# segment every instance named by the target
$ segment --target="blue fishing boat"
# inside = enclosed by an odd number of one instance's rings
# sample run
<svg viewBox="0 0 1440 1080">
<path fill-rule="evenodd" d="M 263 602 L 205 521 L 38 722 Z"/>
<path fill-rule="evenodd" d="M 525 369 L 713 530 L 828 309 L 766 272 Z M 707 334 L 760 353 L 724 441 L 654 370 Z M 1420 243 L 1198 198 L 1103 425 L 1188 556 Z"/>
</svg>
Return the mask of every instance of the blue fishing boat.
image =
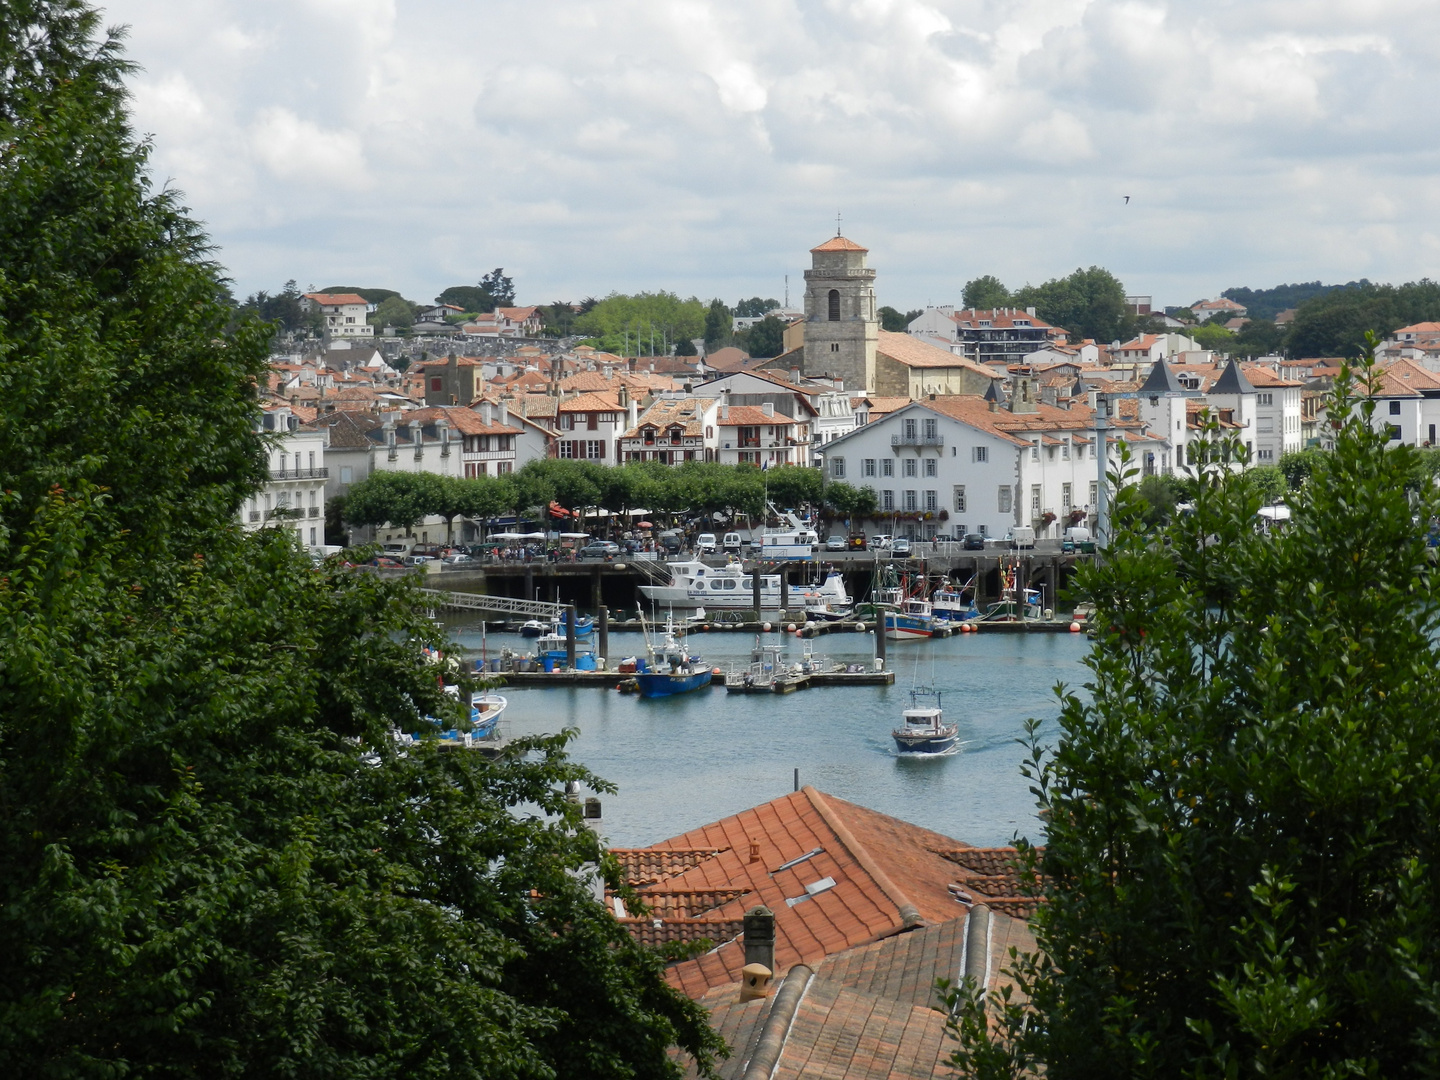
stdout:
<svg viewBox="0 0 1440 1080">
<path fill-rule="evenodd" d="M 955 749 L 958 736 L 958 725 L 944 723 L 940 691 L 926 688 L 915 688 L 911 690 L 912 707 L 904 710 L 902 716 L 902 725 L 891 732 L 900 753 L 941 754 Z M 927 702 L 933 697 L 933 705 Z"/>
<path fill-rule="evenodd" d="M 642 697 L 655 698 L 671 696 L 696 690 L 709 685 L 712 678 L 712 671 L 695 656 L 689 656 L 685 648 L 683 630 L 677 630 L 672 614 L 667 620 L 665 636 L 659 645 L 652 643 L 646 627 L 646 640 L 648 659 L 638 661 L 635 676 L 636 688 Z"/>
<path fill-rule="evenodd" d="M 935 628 L 935 621 L 931 603 L 921 599 L 911 598 L 902 601 L 897 607 L 883 610 L 882 617 L 885 636 L 890 639 L 899 640 L 929 638 L 933 636 Z"/>
</svg>

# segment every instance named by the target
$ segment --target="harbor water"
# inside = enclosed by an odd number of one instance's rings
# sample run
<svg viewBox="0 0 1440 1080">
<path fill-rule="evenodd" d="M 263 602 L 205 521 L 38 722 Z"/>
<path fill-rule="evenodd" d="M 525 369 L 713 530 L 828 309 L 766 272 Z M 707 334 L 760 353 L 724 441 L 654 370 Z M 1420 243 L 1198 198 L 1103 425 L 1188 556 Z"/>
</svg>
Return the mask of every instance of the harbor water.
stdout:
<svg viewBox="0 0 1440 1080">
<path fill-rule="evenodd" d="M 1089 672 L 1081 663 L 1090 643 L 1080 634 L 982 633 L 889 644 L 889 666 L 897 673 L 894 686 L 811 688 L 783 695 L 731 695 L 720 685 L 671 698 L 649 700 L 610 689 L 501 687 L 510 704 L 500 725 L 512 737 L 578 728 L 570 753 L 597 775 L 617 785 L 619 793 L 603 796 L 603 833 L 614 846 L 645 846 L 791 792 L 797 767 L 801 783 L 968 843 L 990 845 L 1010 843 L 1017 834 L 1038 840 L 1042 834 L 1029 781 L 1020 774 L 1025 720 L 1041 718 L 1042 743 L 1055 737 L 1056 683 L 1079 688 Z M 944 757 L 899 755 L 890 736 L 916 682 L 941 689 L 946 720 L 958 723 L 962 750 Z M 798 660 L 806 646 L 836 662 L 870 664 L 875 651 L 873 633 L 841 633 L 805 642 L 791 635 L 763 635 L 766 642 L 784 641 L 788 660 Z M 747 661 L 756 638 L 733 632 L 690 635 L 689 651 L 722 670 Z M 482 640 L 461 618 L 446 621 L 466 656 L 478 656 Z M 640 634 L 611 633 L 611 661 L 644 652 Z M 486 649 L 534 650 L 516 635 L 489 634 Z"/>
</svg>

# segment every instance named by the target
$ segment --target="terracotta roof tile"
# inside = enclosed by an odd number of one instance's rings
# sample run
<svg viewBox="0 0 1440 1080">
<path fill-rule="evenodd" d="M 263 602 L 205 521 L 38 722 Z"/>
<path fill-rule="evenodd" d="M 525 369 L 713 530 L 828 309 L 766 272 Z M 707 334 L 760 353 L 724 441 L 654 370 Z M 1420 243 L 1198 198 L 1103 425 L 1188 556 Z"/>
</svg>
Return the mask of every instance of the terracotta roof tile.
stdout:
<svg viewBox="0 0 1440 1080">
<path fill-rule="evenodd" d="M 842 236 L 838 235 L 811 249 L 811 253 L 822 252 L 849 251 L 868 252 L 867 249 Z"/>
<path fill-rule="evenodd" d="M 990 378 L 999 378 L 994 371 L 968 358 L 951 352 L 905 333 L 882 331 L 878 332 L 877 353 L 907 367 L 932 369 L 939 368 L 962 368 Z"/>
</svg>

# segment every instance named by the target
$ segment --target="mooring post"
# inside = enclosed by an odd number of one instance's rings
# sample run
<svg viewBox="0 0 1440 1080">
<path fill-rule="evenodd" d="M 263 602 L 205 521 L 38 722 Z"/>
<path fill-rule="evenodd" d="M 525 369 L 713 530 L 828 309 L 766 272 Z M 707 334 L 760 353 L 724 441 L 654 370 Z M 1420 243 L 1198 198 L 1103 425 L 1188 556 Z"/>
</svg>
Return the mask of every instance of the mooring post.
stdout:
<svg viewBox="0 0 1440 1080">
<path fill-rule="evenodd" d="M 757 623 L 761 621 L 762 616 L 761 581 L 761 572 L 760 565 L 757 559 L 752 570 L 752 591 L 754 615 Z"/>
<path fill-rule="evenodd" d="M 599 657 L 602 661 L 609 656 L 608 638 L 609 628 L 609 609 L 603 605 L 598 608 L 598 643 Z"/>
<path fill-rule="evenodd" d="M 567 670 L 574 672 L 576 657 L 576 622 L 577 614 L 575 605 L 568 605 L 565 610 L 565 623 Z"/>
</svg>

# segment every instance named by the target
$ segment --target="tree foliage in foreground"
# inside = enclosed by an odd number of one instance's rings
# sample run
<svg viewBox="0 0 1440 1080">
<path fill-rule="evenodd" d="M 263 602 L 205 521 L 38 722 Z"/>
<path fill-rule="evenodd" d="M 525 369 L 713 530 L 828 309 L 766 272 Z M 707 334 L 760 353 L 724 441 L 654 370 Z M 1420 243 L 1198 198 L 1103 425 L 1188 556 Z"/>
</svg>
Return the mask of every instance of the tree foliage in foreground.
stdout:
<svg viewBox="0 0 1440 1080">
<path fill-rule="evenodd" d="M 1308 481 L 1291 495 L 1289 528 L 1263 536 L 1253 526 L 1261 498 L 1254 484 L 1216 464 L 1200 468 L 1192 512 L 1161 528 L 1147 525 L 1137 490 L 1112 478 L 1116 536 L 1104 562 L 1080 571 L 1080 588 L 1097 605 L 1086 695 L 1062 689 L 1059 743 L 1045 751 L 1033 726 L 1031 774 L 1048 829 L 1043 855 L 1026 848 L 1026 860 L 1049 876 L 1034 927 L 1042 955 L 1012 957 L 1011 967 L 1029 1000 L 960 996 L 958 1064 L 972 1076 L 1125 1077 L 1431 1077 L 1440 1066 L 1440 857 L 1440 772 L 1434 764 L 1440 736 L 1440 586 L 1419 525 L 1440 511 L 1434 483 L 1411 487 L 1418 456 L 1413 447 L 1388 447 L 1346 373 L 1327 414 L 1344 418 L 1333 452 L 1312 458 Z"/>
<path fill-rule="evenodd" d="M 234 511 L 265 474 L 254 396 L 271 328 L 251 318 L 228 332 L 230 312 L 203 237 L 170 192 L 152 193 L 124 114 L 119 47 L 81 0 L 14 0 L 0 12 L 0 601 L 0 1047 L 0 1074 L 9 1077 L 671 1077 L 674 1043 L 708 1061 L 719 1046 L 700 1009 L 664 984 L 661 958 L 635 943 L 590 892 L 583 867 L 598 863 L 614 884 L 619 875 L 563 795 L 566 780 L 604 787 L 564 756 L 567 735 L 531 740 L 499 760 L 439 751 L 432 739 L 402 751 L 391 731 L 426 729 L 425 715 L 458 721 L 418 646 L 443 644 L 405 586 L 310 566 L 282 530 L 242 535 Z"/>
</svg>

